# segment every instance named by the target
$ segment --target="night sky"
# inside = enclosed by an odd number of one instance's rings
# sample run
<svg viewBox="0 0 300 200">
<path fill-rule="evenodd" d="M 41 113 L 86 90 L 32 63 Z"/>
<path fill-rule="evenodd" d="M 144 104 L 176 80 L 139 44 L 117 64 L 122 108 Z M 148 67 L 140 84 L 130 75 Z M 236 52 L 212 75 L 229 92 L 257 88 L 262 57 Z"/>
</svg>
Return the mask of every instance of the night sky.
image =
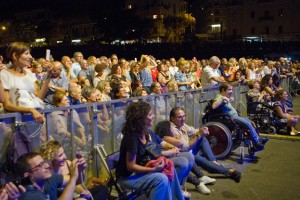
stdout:
<svg viewBox="0 0 300 200">
<path fill-rule="evenodd" d="M 98 12 L 102 10 L 102 4 L 106 1 L 100 0 L 32 0 L 28 1 L 24 0 L 0 0 L 0 20 L 13 18 L 15 13 L 32 10 L 46 8 L 50 10 L 56 14 L 61 15 L 65 15 L 74 14 L 79 15 L 94 12 Z M 118 4 L 119 0 L 112 0 L 109 4 Z"/>
</svg>

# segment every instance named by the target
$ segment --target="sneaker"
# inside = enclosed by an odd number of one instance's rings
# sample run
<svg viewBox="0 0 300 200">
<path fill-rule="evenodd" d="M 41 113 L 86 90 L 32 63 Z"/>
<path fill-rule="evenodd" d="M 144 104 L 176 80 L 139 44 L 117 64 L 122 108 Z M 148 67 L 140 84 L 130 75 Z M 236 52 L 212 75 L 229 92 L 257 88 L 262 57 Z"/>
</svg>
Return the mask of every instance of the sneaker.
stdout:
<svg viewBox="0 0 300 200">
<path fill-rule="evenodd" d="M 195 186 L 195 191 L 196 189 L 199 193 L 206 194 L 210 194 L 211 193 L 210 189 L 209 189 L 201 182 L 199 185 Z"/>
<path fill-rule="evenodd" d="M 185 200 L 186 199 L 190 199 L 191 197 L 191 193 L 187 192 L 189 191 L 183 190 L 182 189 L 182 194 Z"/>
<path fill-rule="evenodd" d="M 199 179 L 200 181 L 201 182 L 205 185 L 208 184 L 214 184 L 216 181 L 216 179 L 208 177 L 209 176 L 203 176 Z"/>
<path fill-rule="evenodd" d="M 230 178 L 232 179 L 237 183 L 239 183 L 241 179 L 242 175 L 242 173 L 236 170 L 235 170 L 230 174 Z"/>
<path fill-rule="evenodd" d="M 264 149 L 264 145 L 261 143 L 257 143 L 255 146 L 255 150 L 256 152 L 261 151 Z"/>
</svg>

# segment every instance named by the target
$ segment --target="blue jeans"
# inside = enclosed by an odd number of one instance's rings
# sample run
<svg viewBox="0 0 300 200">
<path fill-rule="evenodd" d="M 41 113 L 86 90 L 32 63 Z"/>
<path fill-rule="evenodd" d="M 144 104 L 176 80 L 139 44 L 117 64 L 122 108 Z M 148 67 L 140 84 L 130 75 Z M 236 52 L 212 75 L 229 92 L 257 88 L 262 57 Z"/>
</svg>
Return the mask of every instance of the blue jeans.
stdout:
<svg viewBox="0 0 300 200">
<path fill-rule="evenodd" d="M 180 156 L 176 157 L 168 158 L 173 161 L 176 171 L 180 185 L 184 185 L 191 170 L 195 161 L 193 154 L 190 152 L 182 152 L 181 151 Z"/>
<path fill-rule="evenodd" d="M 213 162 L 214 161 L 216 161 L 216 159 L 213 153 L 209 143 L 206 137 L 202 137 L 202 139 L 196 144 L 192 150 L 193 153 L 195 158 L 195 163 L 199 166 L 206 170 L 210 173 L 218 173 L 227 176 L 229 175 L 229 169 L 228 169 Z"/>
<path fill-rule="evenodd" d="M 259 143 L 259 136 L 252 124 L 250 120 L 246 118 L 241 117 L 237 115 L 234 115 L 230 117 L 238 124 L 240 128 L 249 130 L 250 132 L 250 134 L 252 138 L 256 144 Z"/>
<path fill-rule="evenodd" d="M 121 186 L 128 189 L 134 190 L 143 191 L 147 198 L 148 199 L 155 199 L 178 200 L 184 200 L 179 183 L 177 176 L 176 171 L 174 171 L 174 180 L 170 182 L 166 175 L 162 173 L 158 172 L 145 174 L 135 174 L 135 173 L 127 177 L 120 177 L 119 181 L 118 181 Z"/>
</svg>

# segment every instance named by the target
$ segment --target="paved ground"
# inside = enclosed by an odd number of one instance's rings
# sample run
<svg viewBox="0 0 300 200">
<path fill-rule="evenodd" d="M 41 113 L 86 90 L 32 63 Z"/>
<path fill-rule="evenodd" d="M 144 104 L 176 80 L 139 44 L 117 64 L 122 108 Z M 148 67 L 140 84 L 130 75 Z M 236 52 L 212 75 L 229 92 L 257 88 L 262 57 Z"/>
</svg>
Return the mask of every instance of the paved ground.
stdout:
<svg viewBox="0 0 300 200">
<path fill-rule="evenodd" d="M 209 176 L 218 179 L 215 185 L 208 186 L 212 192 L 210 195 L 203 195 L 194 190 L 192 185 L 187 184 L 188 191 L 192 192 L 192 196 L 191 200 L 198 199 L 204 200 L 207 199 L 213 200 L 230 199 L 245 200 L 249 199 L 264 200 L 292 200 L 300 199 L 300 136 L 267 135 L 271 138 L 267 143 L 263 151 L 256 153 L 256 159 L 241 165 L 236 162 L 239 151 L 237 150 L 227 159 L 223 161 L 219 161 L 226 167 L 234 167 L 244 172 L 240 183 L 236 183 L 219 175 L 208 174 Z M 300 98 L 299 96 L 294 99 L 294 112 L 300 115 Z M 298 130 L 300 130 L 300 121 L 297 126 Z"/>
</svg>

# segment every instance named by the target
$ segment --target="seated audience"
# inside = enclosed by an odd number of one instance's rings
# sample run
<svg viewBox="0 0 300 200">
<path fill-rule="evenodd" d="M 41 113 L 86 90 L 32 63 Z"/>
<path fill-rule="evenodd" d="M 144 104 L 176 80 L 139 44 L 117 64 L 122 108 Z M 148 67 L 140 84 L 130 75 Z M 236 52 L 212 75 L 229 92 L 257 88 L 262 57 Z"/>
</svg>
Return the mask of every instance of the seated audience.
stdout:
<svg viewBox="0 0 300 200">
<path fill-rule="evenodd" d="M 71 134 L 74 134 L 75 143 L 82 147 L 86 144 L 85 129 L 80 120 L 78 113 L 74 109 L 73 112 L 73 118 L 72 120 L 74 124 L 74 133 L 70 132 L 71 125 L 72 124 L 68 123 L 70 115 L 70 111 L 68 110 L 63 110 L 65 111 L 58 110 L 60 111 L 55 111 L 50 114 L 51 134 L 54 139 L 57 140 L 64 145 L 69 145 Z M 68 107 L 69 105 L 69 101 L 67 97 L 67 93 L 58 91 L 54 93 L 53 98 L 53 104 L 57 107 Z"/>
<path fill-rule="evenodd" d="M 70 171 L 71 161 L 67 159 L 64 149 L 58 141 L 53 140 L 49 140 L 49 141 L 45 143 L 41 146 L 40 153 L 43 159 L 49 161 L 49 163 L 51 167 L 54 174 L 60 174 L 64 176 L 66 176 L 70 175 Z M 90 194 L 95 199 L 107 199 L 108 195 L 108 190 L 105 186 L 101 185 L 95 187 L 89 190 L 88 191 L 86 187 L 85 186 L 81 184 L 77 184 L 75 188 L 75 191 L 74 198 L 82 197 L 80 198 L 90 199 Z M 58 192 L 62 193 L 65 188 L 61 187 Z M 85 177 L 83 176 L 78 178 L 80 178 L 80 179 Z M 81 156 L 80 154 L 76 156 Z M 80 159 L 83 160 L 85 159 Z M 81 170 L 84 172 L 82 169 Z"/>
<path fill-rule="evenodd" d="M 209 134 L 207 127 L 196 129 L 192 127 L 185 124 L 185 113 L 182 108 L 176 107 L 171 110 L 170 115 L 170 129 L 169 136 L 167 131 L 165 131 L 165 135 L 161 135 L 161 137 L 164 136 L 164 140 L 173 145 L 179 148 L 182 152 L 191 151 L 194 155 L 196 164 L 211 173 L 219 173 L 224 175 L 232 179 L 237 182 L 240 182 L 242 175 L 240 172 L 234 169 L 228 169 L 219 164 L 214 156 L 209 143 L 205 136 Z"/>
<path fill-rule="evenodd" d="M 81 183 L 81 179 L 78 179 L 85 168 L 85 161 L 83 158 L 79 159 L 75 158 L 70 164 L 70 172 L 68 175 L 54 174 L 52 172 L 50 164 L 42 158 L 40 154 L 34 152 L 30 152 L 23 155 L 18 158 L 16 165 L 17 171 L 21 177 L 25 177 L 30 176 L 32 181 L 32 185 L 25 186 L 26 192 L 18 192 L 18 195 L 14 194 L 14 199 L 23 200 L 44 199 L 59 200 L 73 200 L 75 188 L 77 183 Z M 58 188 L 62 188 L 61 187 L 65 188 L 58 198 Z"/>
</svg>

